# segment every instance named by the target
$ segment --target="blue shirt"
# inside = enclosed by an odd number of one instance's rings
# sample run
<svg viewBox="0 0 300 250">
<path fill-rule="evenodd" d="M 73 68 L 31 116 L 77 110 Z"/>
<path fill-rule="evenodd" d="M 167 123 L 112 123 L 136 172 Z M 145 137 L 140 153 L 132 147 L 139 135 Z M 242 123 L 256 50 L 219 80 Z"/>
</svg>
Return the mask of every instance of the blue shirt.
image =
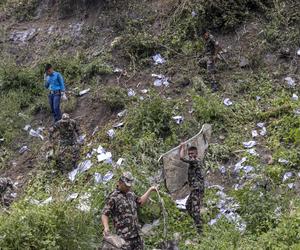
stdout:
<svg viewBox="0 0 300 250">
<path fill-rule="evenodd" d="M 65 91 L 64 81 L 62 76 L 59 72 L 55 72 L 55 70 L 52 74 L 47 76 L 45 80 L 45 87 L 50 90 L 53 91 L 59 90 L 64 91 Z"/>
</svg>

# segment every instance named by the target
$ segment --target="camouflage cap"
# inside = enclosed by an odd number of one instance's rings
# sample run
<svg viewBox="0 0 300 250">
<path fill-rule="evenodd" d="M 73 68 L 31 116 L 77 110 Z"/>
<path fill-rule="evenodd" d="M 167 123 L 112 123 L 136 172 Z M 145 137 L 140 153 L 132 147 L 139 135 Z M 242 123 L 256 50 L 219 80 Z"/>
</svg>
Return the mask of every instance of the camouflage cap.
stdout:
<svg viewBox="0 0 300 250">
<path fill-rule="evenodd" d="M 124 172 L 121 177 L 120 179 L 126 186 L 131 187 L 133 185 L 134 181 L 133 174 L 132 176 L 131 172 L 127 171 L 128 172 Z"/>
</svg>

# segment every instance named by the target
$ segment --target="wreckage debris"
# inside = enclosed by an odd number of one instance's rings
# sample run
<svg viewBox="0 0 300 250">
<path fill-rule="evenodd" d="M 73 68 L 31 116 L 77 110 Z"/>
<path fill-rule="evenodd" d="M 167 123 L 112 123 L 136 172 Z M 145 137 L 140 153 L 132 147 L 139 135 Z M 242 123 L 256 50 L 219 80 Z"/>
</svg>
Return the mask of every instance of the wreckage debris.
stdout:
<svg viewBox="0 0 300 250">
<path fill-rule="evenodd" d="M 162 64 L 164 64 L 166 61 L 159 53 L 153 56 L 152 57 L 153 60 L 155 65 Z"/>
</svg>

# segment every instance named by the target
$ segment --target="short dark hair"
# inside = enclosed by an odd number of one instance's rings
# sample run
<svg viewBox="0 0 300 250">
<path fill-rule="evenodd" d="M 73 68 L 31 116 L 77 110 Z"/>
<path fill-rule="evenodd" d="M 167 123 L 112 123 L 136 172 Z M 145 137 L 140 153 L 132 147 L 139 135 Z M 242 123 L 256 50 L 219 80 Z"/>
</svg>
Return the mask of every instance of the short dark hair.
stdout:
<svg viewBox="0 0 300 250">
<path fill-rule="evenodd" d="M 48 62 L 45 66 L 45 72 L 52 68 L 52 65 L 49 63 Z"/>
<path fill-rule="evenodd" d="M 209 30 L 205 28 L 201 29 L 200 33 L 202 36 L 206 33 L 210 31 Z"/>
<path fill-rule="evenodd" d="M 197 147 L 193 146 L 192 146 L 188 148 L 188 151 L 197 151 Z"/>
</svg>

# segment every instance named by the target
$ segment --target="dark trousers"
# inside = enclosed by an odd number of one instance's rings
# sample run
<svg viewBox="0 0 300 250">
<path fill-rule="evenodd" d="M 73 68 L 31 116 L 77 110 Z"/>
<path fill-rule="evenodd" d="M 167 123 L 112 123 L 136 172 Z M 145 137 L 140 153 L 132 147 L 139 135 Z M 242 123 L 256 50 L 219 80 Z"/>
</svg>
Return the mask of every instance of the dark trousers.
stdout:
<svg viewBox="0 0 300 250">
<path fill-rule="evenodd" d="M 50 93 L 48 96 L 50 106 L 52 115 L 53 115 L 54 119 L 55 122 L 61 119 L 61 112 L 60 108 L 61 94 L 60 92 L 56 92 L 54 93 Z"/>
</svg>

